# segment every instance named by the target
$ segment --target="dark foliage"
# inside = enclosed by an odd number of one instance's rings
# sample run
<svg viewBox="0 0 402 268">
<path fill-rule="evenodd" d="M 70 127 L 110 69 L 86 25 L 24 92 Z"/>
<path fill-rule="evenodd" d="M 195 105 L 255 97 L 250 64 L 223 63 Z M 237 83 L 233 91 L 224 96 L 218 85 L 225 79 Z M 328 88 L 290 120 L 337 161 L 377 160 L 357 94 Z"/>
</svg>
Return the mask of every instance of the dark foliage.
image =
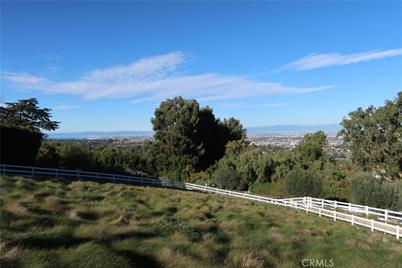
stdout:
<svg viewBox="0 0 402 268">
<path fill-rule="evenodd" d="M 288 173 L 285 179 L 285 183 L 286 189 L 289 195 L 301 197 L 299 196 L 321 197 L 323 194 L 323 183 L 321 178 L 316 174 L 312 172 L 297 168 L 293 170 Z"/>
<path fill-rule="evenodd" d="M 376 178 L 372 175 L 368 173 L 358 173 L 352 180 L 352 195 L 353 201 L 359 204 L 382 208 L 401 210 L 402 196 L 402 184 L 398 183 L 387 183 L 378 178 Z"/>
<path fill-rule="evenodd" d="M 20 127 L 28 128 L 32 130 L 40 131 L 40 129 L 47 130 L 55 130 L 59 127 L 59 122 L 53 121 L 51 119 L 50 109 L 46 108 L 42 109 L 38 107 L 38 100 L 35 98 L 29 98 L 31 99 L 20 100 L 16 102 L 10 103 L 6 103 L 6 107 L 0 107 L 0 119 L 1 125 Z"/>
<path fill-rule="evenodd" d="M 43 135 L 39 132 L 24 128 L 13 127 L 1 125 L 0 127 L 1 149 L 1 163 L 9 164 L 26 165 L 33 165 L 37 156 L 39 149 L 41 145 Z"/>
</svg>

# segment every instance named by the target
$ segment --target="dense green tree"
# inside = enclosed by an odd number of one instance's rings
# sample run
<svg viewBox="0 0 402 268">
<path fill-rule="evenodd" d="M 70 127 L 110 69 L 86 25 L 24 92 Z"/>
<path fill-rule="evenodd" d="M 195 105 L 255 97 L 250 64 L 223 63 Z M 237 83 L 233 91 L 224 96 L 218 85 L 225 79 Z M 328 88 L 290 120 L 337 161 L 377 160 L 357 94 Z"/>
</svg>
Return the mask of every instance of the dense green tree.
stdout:
<svg viewBox="0 0 402 268">
<path fill-rule="evenodd" d="M 354 163 L 382 177 L 388 181 L 393 181 L 398 178 L 402 179 L 402 92 L 399 92 L 397 98 L 393 101 L 386 101 L 384 106 L 377 108 L 371 106 L 366 109 L 358 108 L 356 111 L 350 112 L 348 117 L 343 119 L 341 124 L 343 128 L 339 133 L 352 152 L 351 158 Z"/>
<path fill-rule="evenodd" d="M 306 134 L 303 138 L 297 145 L 294 150 L 295 156 L 296 161 L 302 168 L 307 169 L 315 164 L 317 165 L 317 161 L 321 161 L 318 165 L 322 165 L 324 158 L 324 147 L 326 144 L 326 135 L 323 131 L 319 131 L 312 134 Z"/>
<path fill-rule="evenodd" d="M 277 181 L 280 180 L 284 180 L 286 176 L 295 165 L 294 157 L 293 152 L 287 149 L 282 149 L 275 152 L 272 156 L 273 161 L 274 163 L 274 169 L 273 180 Z"/>
<path fill-rule="evenodd" d="M 0 107 L 0 119 L 1 125 L 28 128 L 32 130 L 39 131 L 41 129 L 50 131 L 58 128 L 60 122 L 52 121 L 51 118 L 50 109 L 46 108 L 38 108 L 38 100 L 35 98 L 29 98 L 31 99 L 18 100 L 20 101 L 9 103 L 5 103 L 5 107 Z"/>
<path fill-rule="evenodd" d="M 166 176 L 172 179 L 184 179 L 184 170 L 188 167 L 196 166 L 200 158 L 205 152 L 202 143 L 199 139 L 197 131 L 197 127 L 199 122 L 199 104 L 194 100 L 186 100 L 180 97 L 163 101 L 155 111 L 154 116 L 151 120 L 153 126 L 155 142 L 154 146 L 150 148 L 157 165 L 158 173 L 163 176 Z"/>
<path fill-rule="evenodd" d="M 0 107 L 0 119 L 1 155 L 1 163 L 20 164 L 31 165 L 35 163 L 36 158 L 43 139 L 43 135 L 39 130 L 54 130 L 58 128 L 59 123 L 50 119 L 51 118 L 50 109 L 46 108 L 39 108 L 37 98 L 32 98 L 24 100 L 20 100 L 16 102 L 9 103 L 5 103 L 5 106 Z"/>
<path fill-rule="evenodd" d="M 33 165 L 35 161 L 39 148 L 40 148 L 43 136 L 42 133 L 25 128 L 9 126 L 0 125 L 0 141 L 1 139 L 0 150 L 1 153 L 0 158 L 0 162 L 6 164 L 29 165 Z"/>
<path fill-rule="evenodd" d="M 230 141 L 245 138 L 245 131 L 239 121 L 232 118 L 222 122 L 213 115 L 213 111 L 209 107 L 201 108 L 196 100 L 187 100 L 177 96 L 176 98 L 163 101 L 155 111 L 154 116 L 151 120 L 153 127 L 155 141 L 146 144 L 143 149 L 145 154 L 149 156 L 155 164 L 158 174 L 171 179 L 183 179 L 188 177 L 188 173 L 197 170 L 204 170 L 221 158 L 225 151 L 225 145 Z"/>
<path fill-rule="evenodd" d="M 250 150 L 246 150 L 240 153 L 236 162 L 236 170 L 239 175 L 249 186 L 257 180 L 264 182 L 269 182 L 273 173 L 274 169 L 274 164 L 271 157 L 267 154 L 263 153 L 262 152 L 252 148 L 248 149 Z"/>
<path fill-rule="evenodd" d="M 244 140 L 246 137 L 246 131 L 243 127 L 239 120 L 236 119 L 232 117 L 228 119 L 224 119 L 222 123 L 224 132 L 225 139 L 228 141 L 239 140 Z"/>
</svg>

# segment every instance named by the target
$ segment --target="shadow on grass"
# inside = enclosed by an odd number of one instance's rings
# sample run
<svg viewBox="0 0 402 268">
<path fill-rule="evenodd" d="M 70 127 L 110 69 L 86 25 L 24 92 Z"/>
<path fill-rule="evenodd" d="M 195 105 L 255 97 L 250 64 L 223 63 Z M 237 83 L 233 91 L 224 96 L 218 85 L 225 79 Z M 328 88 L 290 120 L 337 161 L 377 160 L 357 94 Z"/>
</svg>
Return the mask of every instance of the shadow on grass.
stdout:
<svg viewBox="0 0 402 268">
<path fill-rule="evenodd" d="M 153 257 L 149 255 L 141 254 L 137 252 L 128 250 L 120 250 L 118 251 L 113 251 L 117 254 L 129 260 L 130 264 L 134 267 L 162 267 L 164 266 Z"/>
<path fill-rule="evenodd" d="M 152 232 L 133 231 L 129 231 L 131 232 L 127 232 L 118 234 L 114 234 L 109 237 L 108 240 L 112 241 L 116 239 L 123 239 L 135 237 L 135 238 L 144 239 L 152 238 L 158 236 L 158 235 Z"/>
<path fill-rule="evenodd" d="M 53 249 L 61 247 L 65 247 L 65 248 L 69 247 L 78 246 L 77 245 L 91 241 L 90 239 L 82 238 L 78 238 L 71 235 L 64 235 L 59 237 L 55 238 L 30 237 L 17 240 L 13 243 L 11 243 L 16 245 L 17 246 L 23 246 L 24 248 L 41 249 Z"/>
<path fill-rule="evenodd" d="M 0 258 L 0 267 L 4 268 L 13 267 L 20 267 L 20 264 L 18 260 L 12 259 Z"/>
</svg>

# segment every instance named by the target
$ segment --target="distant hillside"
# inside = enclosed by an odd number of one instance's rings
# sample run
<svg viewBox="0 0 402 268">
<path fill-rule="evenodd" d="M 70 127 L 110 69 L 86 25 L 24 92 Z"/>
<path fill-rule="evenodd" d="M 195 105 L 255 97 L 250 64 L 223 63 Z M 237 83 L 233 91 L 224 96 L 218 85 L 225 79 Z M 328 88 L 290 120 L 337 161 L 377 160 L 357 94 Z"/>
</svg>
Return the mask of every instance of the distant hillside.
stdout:
<svg viewBox="0 0 402 268">
<path fill-rule="evenodd" d="M 247 132 L 250 133 L 256 133 L 256 132 L 260 133 L 271 132 L 313 132 L 323 130 L 321 131 L 328 132 L 336 132 L 340 130 L 341 129 L 339 124 L 337 123 L 333 123 L 335 124 L 312 125 L 298 125 L 294 124 L 290 125 L 277 125 L 271 126 L 251 127 L 247 128 Z"/>
</svg>

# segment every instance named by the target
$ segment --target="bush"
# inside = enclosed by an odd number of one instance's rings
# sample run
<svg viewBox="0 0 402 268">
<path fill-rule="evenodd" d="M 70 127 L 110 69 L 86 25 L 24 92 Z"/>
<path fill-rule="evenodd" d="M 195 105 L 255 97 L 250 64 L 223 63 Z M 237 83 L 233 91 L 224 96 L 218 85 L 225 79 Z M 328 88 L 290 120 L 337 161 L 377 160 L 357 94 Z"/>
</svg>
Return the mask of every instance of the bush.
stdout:
<svg viewBox="0 0 402 268">
<path fill-rule="evenodd" d="M 25 128 L 14 127 L 4 126 L 0 126 L 1 150 L 1 163 L 9 164 L 26 165 L 33 165 L 35 161 L 39 149 L 41 145 L 43 134 L 37 131 L 30 130 Z"/>
<path fill-rule="evenodd" d="M 402 209 L 402 183 L 399 182 L 395 183 L 386 183 L 380 179 L 375 177 L 369 173 L 358 173 L 352 180 L 352 196 L 353 202 L 364 205 L 381 208 L 396 209 Z"/>
<path fill-rule="evenodd" d="M 36 158 L 36 164 L 39 166 L 48 167 L 52 167 L 57 168 L 59 165 L 60 157 L 57 151 L 56 147 L 53 146 L 49 144 L 45 143 L 40 147 Z"/>
<path fill-rule="evenodd" d="M 247 186 L 243 180 L 238 176 L 236 172 L 232 167 L 228 166 L 221 166 L 223 167 L 218 167 L 215 171 L 212 176 L 212 181 L 217 187 L 232 190 L 244 190 L 248 187 Z"/>
<path fill-rule="evenodd" d="M 60 156 L 60 165 L 65 168 L 76 169 L 91 169 L 94 162 L 91 151 L 85 146 L 77 143 L 66 143 L 59 147 L 58 148 L 58 152 Z"/>
<path fill-rule="evenodd" d="M 251 187 L 251 189 L 250 189 L 252 193 L 266 195 L 275 197 L 280 198 L 286 197 L 287 195 L 284 183 L 284 180 L 279 180 L 268 182 L 262 182 L 257 180 L 254 183 Z"/>
<path fill-rule="evenodd" d="M 285 186 L 287 191 L 289 195 L 294 196 L 299 196 L 321 197 L 323 194 L 323 183 L 321 178 L 316 174 L 312 172 L 301 169 L 294 169 L 288 173 L 285 179 Z"/>
</svg>

